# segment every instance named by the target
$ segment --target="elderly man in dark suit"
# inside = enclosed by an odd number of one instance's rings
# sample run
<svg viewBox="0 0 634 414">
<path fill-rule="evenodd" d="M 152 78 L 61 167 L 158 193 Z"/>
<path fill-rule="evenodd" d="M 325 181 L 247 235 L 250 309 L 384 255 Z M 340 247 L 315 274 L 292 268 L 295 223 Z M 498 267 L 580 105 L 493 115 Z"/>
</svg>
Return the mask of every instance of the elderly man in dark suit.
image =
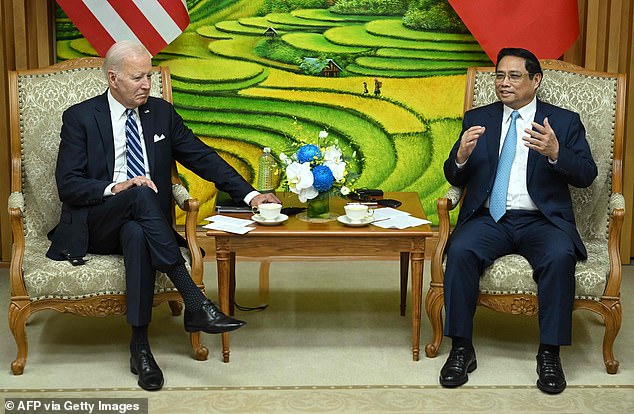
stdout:
<svg viewBox="0 0 634 414">
<path fill-rule="evenodd" d="M 472 339 L 473 322 L 481 273 L 498 257 L 512 253 L 520 254 L 528 260 L 534 270 L 533 276 L 538 286 L 540 342 L 537 358 L 538 388 L 547 393 L 560 393 L 566 388 L 566 383 L 559 355 L 560 345 L 571 344 L 572 312 L 575 289 L 575 263 L 586 258 L 586 250 L 577 231 L 568 186 L 588 187 L 598 174 L 586 138 L 585 131 L 578 114 L 540 101 L 535 97 L 543 76 L 539 61 L 532 53 L 524 49 L 507 48 L 500 51 L 497 59 L 495 85 L 498 102 L 465 112 L 462 132 L 444 165 L 445 176 L 452 185 L 465 187 L 466 191 L 456 227 L 449 241 L 444 286 L 446 321 L 444 334 L 452 338 L 452 350 L 440 373 L 440 384 L 446 387 L 458 387 L 467 382 L 469 373 L 475 370 L 477 365 Z"/>
<path fill-rule="evenodd" d="M 181 294 L 185 304 L 184 325 L 188 332 L 222 333 L 239 328 L 245 323 L 226 316 L 202 294 L 193 281 L 185 266 L 178 246 L 187 244 L 171 227 L 171 166 L 174 159 L 206 180 L 214 182 L 218 188 L 229 193 L 234 200 L 255 206 L 265 202 L 280 202 L 273 194 L 260 194 L 214 151 L 195 136 L 169 102 L 149 96 L 152 66 L 151 57 L 142 45 L 126 41 L 117 43 L 108 51 L 103 67 L 109 86 L 106 93 L 70 107 L 64 114 L 56 172 L 57 187 L 63 205 L 59 224 L 49 235 L 52 243 L 47 256 L 53 259 L 81 258 L 88 252 L 100 254 L 123 254 L 126 271 L 127 321 L 132 326 L 130 370 L 139 376 L 138 383 L 143 389 L 156 390 L 163 386 L 163 375 L 151 352 L 147 335 L 151 314 L 156 270 L 165 272 Z"/>
</svg>

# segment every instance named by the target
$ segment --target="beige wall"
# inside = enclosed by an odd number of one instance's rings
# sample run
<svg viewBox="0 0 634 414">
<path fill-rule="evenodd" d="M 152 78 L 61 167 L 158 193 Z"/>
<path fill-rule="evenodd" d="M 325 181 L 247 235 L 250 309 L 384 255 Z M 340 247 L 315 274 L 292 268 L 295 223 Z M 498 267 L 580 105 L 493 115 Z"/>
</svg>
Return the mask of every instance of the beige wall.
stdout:
<svg viewBox="0 0 634 414">
<path fill-rule="evenodd" d="M 627 211 L 622 241 L 622 255 L 625 262 L 629 263 L 629 259 L 634 256 L 634 246 L 632 239 L 634 224 L 632 217 L 634 191 L 634 127 L 634 0 L 578 0 L 579 6 L 581 33 L 576 43 L 564 56 L 564 60 L 590 69 L 613 72 L 628 73 L 628 90 L 626 124 L 624 178 L 624 189 Z M 1 261 L 10 261 L 11 235 L 6 204 L 9 193 L 9 151 L 7 106 L 7 70 L 43 67 L 53 63 L 53 0 L 2 0 L 0 9 L 0 184 L 0 219 Z"/>
</svg>

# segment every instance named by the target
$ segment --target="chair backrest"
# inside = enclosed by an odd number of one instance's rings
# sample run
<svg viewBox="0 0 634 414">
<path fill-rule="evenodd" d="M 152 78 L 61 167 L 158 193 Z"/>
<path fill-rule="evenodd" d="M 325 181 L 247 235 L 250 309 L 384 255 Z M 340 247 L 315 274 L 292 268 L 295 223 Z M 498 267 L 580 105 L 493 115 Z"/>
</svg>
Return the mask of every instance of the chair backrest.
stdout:
<svg viewBox="0 0 634 414">
<path fill-rule="evenodd" d="M 544 60 L 540 62 L 545 75 L 537 95 L 542 101 L 579 113 L 586 130 L 586 136 L 598 169 L 598 176 L 590 187 L 584 189 L 570 188 L 574 207 L 576 223 L 582 239 L 587 240 L 595 239 L 608 240 L 608 210 L 611 193 L 622 193 L 622 155 L 624 123 L 625 93 L 625 75 L 590 71 L 574 65 L 555 60 Z M 467 87 L 465 95 L 465 110 L 485 105 L 496 101 L 494 82 L 495 68 L 491 67 L 469 68 L 467 76 Z"/>
<path fill-rule="evenodd" d="M 61 130 L 62 113 L 70 106 L 105 92 L 108 85 L 104 74 L 101 69 L 103 58 L 82 58 L 67 61 L 42 69 L 9 72 L 9 101 L 12 167 L 11 192 L 23 192 L 25 214 L 24 223 L 25 239 L 44 237 L 59 221 L 61 206 L 54 177 Z M 171 86 L 168 68 L 156 67 L 152 75 L 150 95 L 171 101 Z"/>
</svg>

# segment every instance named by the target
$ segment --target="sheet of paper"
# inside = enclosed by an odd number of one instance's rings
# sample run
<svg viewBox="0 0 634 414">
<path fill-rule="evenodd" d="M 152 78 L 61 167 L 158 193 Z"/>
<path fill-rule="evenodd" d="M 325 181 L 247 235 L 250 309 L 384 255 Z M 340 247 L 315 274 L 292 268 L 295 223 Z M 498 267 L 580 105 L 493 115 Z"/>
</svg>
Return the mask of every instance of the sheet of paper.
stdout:
<svg viewBox="0 0 634 414">
<path fill-rule="evenodd" d="M 250 231 L 255 229 L 255 227 L 242 226 L 226 223 L 217 222 L 213 222 L 203 226 L 204 228 L 223 231 L 231 233 L 240 234 L 245 234 Z"/>
<path fill-rule="evenodd" d="M 375 220 L 382 220 L 394 217 L 408 216 L 409 213 L 389 207 L 381 208 L 374 209 L 373 216 Z"/>
<path fill-rule="evenodd" d="M 411 215 L 398 215 L 387 219 L 378 221 L 371 223 L 378 227 L 389 229 L 389 228 L 402 229 L 432 223 L 428 220 L 422 219 L 410 216 Z"/>
<path fill-rule="evenodd" d="M 219 215 L 213 215 L 215 216 L 207 217 L 205 220 L 217 223 L 223 223 L 230 224 L 238 226 L 246 226 L 255 223 L 253 220 L 236 218 L 227 216 Z"/>
<path fill-rule="evenodd" d="M 225 216 L 219 215 L 215 215 L 204 219 L 211 222 L 203 226 L 205 228 L 216 230 L 224 231 L 237 234 L 245 234 L 250 231 L 255 229 L 255 227 L 248 227 L 248 225 L 255 223 L 253 220 L 249 220 Z"/>
</svg>

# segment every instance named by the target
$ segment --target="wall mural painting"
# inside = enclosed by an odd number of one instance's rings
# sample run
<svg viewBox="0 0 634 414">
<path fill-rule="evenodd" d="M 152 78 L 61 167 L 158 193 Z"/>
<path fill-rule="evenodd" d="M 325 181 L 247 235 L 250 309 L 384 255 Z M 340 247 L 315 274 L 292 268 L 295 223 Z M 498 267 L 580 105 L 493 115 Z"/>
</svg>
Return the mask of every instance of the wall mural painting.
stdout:
<svg viewBox="0 0 634 414">
<path fill-rule="evenodd" d="M 209 145 L 213 147 L 247 179 L 256 182 L 258 156 L 267 145 L 277 157 L 296 141 L 317 138 L 323 128 L 356 158 L 355 167 L 359 176 L 356 187 L 379 188 L 385 191 L 413 191 L 419 194 L 428 217 L 436 224 L 435 201 L 449 188 L 442 172 L 442 164 L 460 131 L 466 67 L 492 64 L 445 0 L 187 0 L 191 23 L 184 33 L 154 58 L 155 63 L 170 66 L 174 104 L 190 128 Z M 98 55 L 58 7 L 57 14 L 57 55 L 60 60 Z M 201 220 L 213 213 L 217 189 L 182 168 L 182 176 L 193 195 L 201 200 Z"/>
</svg>

